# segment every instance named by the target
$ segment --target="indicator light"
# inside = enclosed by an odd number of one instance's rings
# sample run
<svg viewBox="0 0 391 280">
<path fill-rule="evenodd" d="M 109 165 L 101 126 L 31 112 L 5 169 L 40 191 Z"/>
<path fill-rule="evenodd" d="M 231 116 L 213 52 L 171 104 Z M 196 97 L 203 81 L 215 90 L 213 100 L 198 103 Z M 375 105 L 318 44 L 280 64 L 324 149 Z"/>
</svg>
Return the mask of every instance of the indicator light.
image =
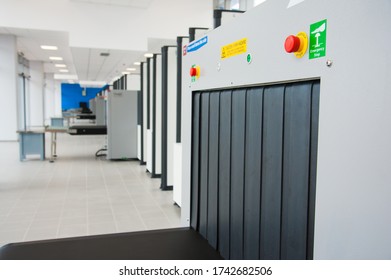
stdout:
<svg viewBox="0 0 391 280">
<path fill-rule="evenodd" d="M 190 76 L 192 77 L 196 77 L 197 75 L 197 69 L 192 67 L 190 70 Z"/>
<path fill-rule="evenodd" d="M 192 65 L 192 67 L 190 69 L 190 75 L 192 79 L 193 82 L 197 80 L 200 76 L 200 66 L 196 65 Z"/>
<path fill-rule="evenodd" d="M 299 32 L 296 36 L 294 35 L 289 35 L 286 39 L 284 45 L 286 52 L 290 53 L 294 53 L 297 58 L 299 58 L 303 57 L 307 50 L 308 44 L 308 38 L 306 33 L 304 32 Z"/>
</svg>

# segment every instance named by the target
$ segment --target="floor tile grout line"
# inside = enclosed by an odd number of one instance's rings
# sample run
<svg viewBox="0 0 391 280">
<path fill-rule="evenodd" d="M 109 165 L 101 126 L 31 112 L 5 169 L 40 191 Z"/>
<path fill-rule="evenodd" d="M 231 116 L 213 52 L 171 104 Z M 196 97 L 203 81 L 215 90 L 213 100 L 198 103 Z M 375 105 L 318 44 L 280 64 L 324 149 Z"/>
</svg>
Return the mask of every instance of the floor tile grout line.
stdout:
<svg viewBox="0 0 391 280">
<path fill-rule="evenodd" d="M 103 180 L 106 193 L 107 200 L 109 201 L 110 209 L 113 219 L 115 227 L 115 232 L 118 232 L 118 228 L 119 228 L 115 219 L 114 214 L 114 213 L 111 201 L 110 202 L 110 197 L 107 185 L 106 177 L 103 171 L 103 167 L 101 163 L 100 165 L 100 169 L 101 173 L 103 176 Z"/>
<path fill-rule="evenodd" d="M 61 232 L 61 225 L 68 215 L 64 216 L 66 211 L 72 207 L 72 200 L 77 198 L 78 193 L 76 189 L 83 191 L 83 200 L 79 200 L 86 209 L 81 212 L 88 216 L 83 222 L 87 229 L 87 235 L 89 231 L 91 204 L 90 198 L 92 193 L 88 192 L 87 185 L 89 176 L 89 172 L 93 171 L 93 160 L 82 157 L 80 158 L 77 154 L 76 161 L 74 157 L 63 158 L 65 163 L 61 166 L 59 161 L 51 165 L 46 162 L 42 163 L 34 162 L 34 169 L 27 169 L 29 176 L 26 181 L 22 184 L 17 180 L 13 183 L 16 187 L 21 186 L 12 196 L 13 202 L 6 210 L 6 219 L 25 195 L 28 201 L 35 201 L 31 204 L 34 214 L 28 224 L 28 228 L 21 229 L 24 235 L 23 239 L 28 238 L 28 233 L 33 227 L 32 223 L 37 220 L 39 213 L 54 204 L 50 203 L 52 198 L 61 203 L 55 210 L 59 212 L 54 216 L 59 216 L 55 236 L 59 239 Z M 116 231 L 120 232 L 121 221 L 118 217 L 124 214 L 124 219 L 127 216 L 138 220 L 136 230 L 147 230 L 150 228 L 143 217 L 142 212 L 136 205 L 136 199 L 135 194 L 138 193 L 137 189 L 139 188 L 141 192 L 147 195 L 146 199 L 151 201 L 154 206 L 151 208 L 163 213 L 166 221 L 167 227 L 173 226 L 173 221 L 170 217 L 170 213 L 163 210 L 163 206 L 169 201 L 167 195 L 156 196 L 152 193 L 157 186 L 145 173 L 143 167 L 136 165 L 132 162 L 110 162 L 100 159 L 95 164 L 99 167 L 104 181 L 102 191 L 106 201 L 109 205 Z M 76 141 L 76 138 L 72 139 L 64 149 L 66 151 L 71 151 L 76 154 L 80 151 L 86 150 L 86 146 L 92 144 L 83 137 L 82 141 Z M 129 211 L 124 203 L 122 207 L 116 208 L 117 198 L 120 204 L 121 197 L 127 198 L 123 201 L 128 201 Z M 40 181 L 42 182 L 40 191 L 30 197 L 29 191 L 35 191 L 35 188 Z M 52 184 L 57 180 L 58 184 L 58 190 L 51 191 Z M 25 170 L 26 164 L 18 167 L 18 172 Z M 73 180 L 74 175 L 82 180 L 81 185 L 78 185 L 77 179 Z M 137 186 L 136 193 L 132 192 L 131 185 Z M 62 170 L 66 170 L 66 174 L 61 174 Z M 135 220 L 128 224 L 131 227 Z M 80 142 L 85 145 L 80 147 Z M 0 240 L 1 244 L 5 240 Z M 176 218 L 173 214 L 172 219 Z M 84 232 L 79 235 L 85 235 Z M 54 197 L 50 196 L 54 193 Z"/>
<path fill-rule="evenodd" d="M 135 209 L 140 219 L 143 224 L 145 229 L 147 230 L 149 229 L 146 223 L 145 222 L 143 217 L 142 217 L 140 212 L 136 205 L 135 206 L 134 199 L 128 189 L 129 188 L 125 188 L 127 192 L 135 207 Z M 121 179 L 125 185 L 125 182 L 122 176 L 121 175 Z M 148 179 L 150 179 L 149 177 Z"/>
<path fill-rule="evenodd" d="M 125 187 L 127 193 L 132 202 L 136 212 L 141 221 L 143 225 L 145 230 L 147 230 L 149 229 L 147 225 L 144 220 L 144 219 L 141 215 L 141 214 L 134 201 L 134 197 L 132 195 L 129 191 L 129 190 L 126 186 L 126 184 L 124 179 L 121 175 L 121 179 Z M 139 175 L 135 174 L 136 175 L 138 180 L 139 180 L 139 184 L 142 185 L 142 183 Z"/>
<path fill-rule="evenodd" d="M 66 187 L 66 192 L 65 197 L 62 204 L 61 211 L 59 218 L 58 224 L 57 227 L 56 238 L 59 238 L 60 234 L 60 230 L 62 222 L 65 205 L 65 202 L 67 199 L 69 191 L 69 187 L 71 179 L 72 170 L 72 166 L 71 164 L 71 168 L 69 172 L 68 173 Z"/>
<path fill-rule="evenodd" d="M 43 198 L 43 196 L 40 197 L 40 202 L 36 210 L 35 209 L 35 213 L 32 218 L 29 225 L 25 231 L 25 233 L 23 237 L 22 241 L 26 241 L 27 235 L 30 230 L 33 223 L 34 222 L 39 209 L 42 204 Z M 50 182 L 54 175 L 53 176 L 54 172 L 53 174 L 52 172 L 50 180 L 49 179 L 46 185 L 45 190 L 46 191 L 48 189 Z M 46 162 L 47 161 L 43 161 L 41 165 L 41 167 L 37 173 L 35 174 L 34 179 L 42 168 L 43 170 L 43 167 Z M 31 183 L 30 186 L 28 187 L 31 187 Z"/>
<path fill-rule="evenodd" d="M 35 173 L 33 176 L 31 176 L 26 187 L 24 188 L 22 193 L 19 197 L 15 202 L 13 206 L 11 207 L 6 216 L 7 216 L 7 220 L 10 214 L 15 208 L 17 204 L 17 202 L 19 202 L 23 196 L 27 191 L 31 185 L 33 180 L 34 179 L 36 175 L 42 167 L 42 164 L 40 164 L 40 168 Z"/>
</svg>

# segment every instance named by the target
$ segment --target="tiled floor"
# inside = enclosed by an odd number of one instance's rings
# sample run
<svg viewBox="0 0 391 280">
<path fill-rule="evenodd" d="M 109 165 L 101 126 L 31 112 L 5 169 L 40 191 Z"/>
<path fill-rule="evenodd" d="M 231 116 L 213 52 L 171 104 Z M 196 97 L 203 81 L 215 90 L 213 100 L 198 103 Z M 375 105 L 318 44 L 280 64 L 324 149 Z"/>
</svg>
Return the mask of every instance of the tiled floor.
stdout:
<svg viewBox="0 0 391 280">
<path fill-rule="evenodd" d="M 151 179 L 145 171 L 145 166 L 140 166 L 138 161 L 108 161 L 103 157 L 95 159 L 95 152 L 105 144 L 105 136 L 71 136 L 67 134 L 58 134 L 58 160 L 54 164 L 36 159 L 30 159 L 24 162 L 19 161 L 18 142 L 0 142 L 0 246 L 12 242 L 26 241 L 68 237 L 175 227 L 180 227 L 180 209 L 173 205 L 172 192 L 163 192 L 159 189 L 160 179 Z M 49 156 L 49 137 L 46 141 L 47 159 Z"/>
</svg>

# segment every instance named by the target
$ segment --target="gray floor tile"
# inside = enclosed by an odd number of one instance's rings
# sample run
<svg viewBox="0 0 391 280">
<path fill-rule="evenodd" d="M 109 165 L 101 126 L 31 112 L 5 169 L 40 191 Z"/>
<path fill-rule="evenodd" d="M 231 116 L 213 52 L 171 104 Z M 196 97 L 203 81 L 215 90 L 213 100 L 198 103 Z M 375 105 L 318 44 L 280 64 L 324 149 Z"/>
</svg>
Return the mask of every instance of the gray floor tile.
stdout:
<svg viewBox="0 0 391 280">
<path fill-rule="evenodd" d="M 16 242 L 22 242 L 26 233 L 27 229 L 23 229 L 25 230 L 20 230 L 4 231 L 0 231 L 0 239 L 2 244 L 6 244 Z"/>
<path fill-rule="evenodd" d="M 35 230 L 36 230 L 47 227 L 53 227 L 58 228 L 58 227 L 60 220 L 58 219 L 47 219 L 45 220 L 33 220 L 30 225 L 30 230 L 34 229 Z"/>
<path fill-rule="evenodd" d="M 30 228 L 30 229 L 26 234 L 24 240 L 25 241 L 30 241 L 43 240 L 52 239 L 56 238 L 57 234 L 58 227 L 48 226 L 44 227 L 38 228 Z"/>
<path fill-rule="evenodd" d="M 144 223 L 145 223 L 148 230 L 162 229 L 166 228 L 170 228 L 172 227 L 168 219 L 166 218 L 150 218 L 148 219 L 144 219 Z"/>
<path fill-rule="evenodd" d="M 114 223 L 114 216 L 111 214 L 106 214 L 102 215 L 94 215 L 88 216 L 88 224 L 105 223 Z"/>
<path fill-rule="evenodd" d="M 116 233 L 117 231 L 116 227 L 114 222 L 110 223 L 99 223 L 89 224 L 88 227 L 88 234 L 90 235 L 105 234 L 112 233 Z"/>
<path fill-rule="evenodd" d="M 58 139 L 59 147 L 56 163 L 50 164 L 46 161 L 35 160 L 19 161 L 19 150 L 18 143 L 0 143 L 0 149 L 5 151 L 0 161 L 0 177 L 2 181 L 0 188 L 0 245 L 12 242 L 31 240 L 123 232 L 172 227 L 180 224 L 180 209 L 172 205 L 172 192 L 160 192 L 160 179 L 151 179 L 145 171 L 145 166 L 140 166 L 138 161 L 111 162 L 101 158 L 95 159 L 94 153 L 105 144 L 105 136 L 74 137 L 66 134 L 60 134 Z"/>
<path fill-rule="evenodd" d="M 28 229 L 31 223 L 31 221 L 27 221 L 29 220 L 25 221 L 7 221 L 2 223 L 0 230 L 0 232 L 17 231 L 24 231 Z"/>
<path fill-rule="evenodd" d="M 83 236 L 87 235 L 87 225 L 62 225 L 64 226 L 60 226 L 58 231 L 57 236 L 59 238 L 69 237 L 78 236 Z"/>
</svg>

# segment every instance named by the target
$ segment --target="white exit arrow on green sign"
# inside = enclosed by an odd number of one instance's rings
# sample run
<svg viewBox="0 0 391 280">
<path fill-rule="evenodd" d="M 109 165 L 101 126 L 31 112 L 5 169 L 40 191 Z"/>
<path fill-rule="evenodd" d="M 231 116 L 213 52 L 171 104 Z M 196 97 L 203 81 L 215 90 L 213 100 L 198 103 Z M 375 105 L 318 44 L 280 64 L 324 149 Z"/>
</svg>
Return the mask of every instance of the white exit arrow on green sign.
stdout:
<svg viewBox="0 0 391 280">
<path fill-rule="evenodd" d="M 309 59 L 311 59 L 323 57 L 326 55 L 326 43 L 327 25 L 327 21 L 326 19 L 310 25 L 310 40 L 309 55 Z"/>
</svg>

